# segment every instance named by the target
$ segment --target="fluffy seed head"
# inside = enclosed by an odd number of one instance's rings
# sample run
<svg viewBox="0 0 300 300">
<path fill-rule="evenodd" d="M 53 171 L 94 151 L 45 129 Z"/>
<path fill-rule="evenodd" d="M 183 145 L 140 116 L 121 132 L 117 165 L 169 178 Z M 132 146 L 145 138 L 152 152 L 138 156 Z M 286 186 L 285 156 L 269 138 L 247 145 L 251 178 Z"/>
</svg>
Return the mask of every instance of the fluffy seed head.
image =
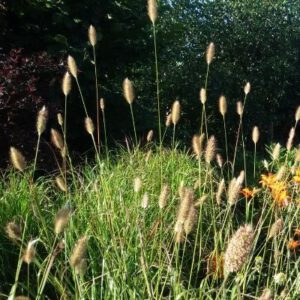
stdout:
<svg viewBox="0 0 300 300">
<path fill-rule="evenodd" d="M 66 71 L 63 78 L 62 83 L 62 90 L 64 95 L 67 96 L 68 96 L 71 90 L 71 85 L 72 87 L 71 81 L 71 77 L 69 72 L 67 71 Z M 76 68 L 76 74 L 77 72 L 77 66 Z"/>
<path fill-rule="evenodd" d="M 216 150 L 216 140 L 214 136 L 212 136 L 208 139 L 205 152 L 205 162 L 209 164 L 214 159 Z"/>
<path fill-rule="evenodd" d="M 203 132 L 200 136 L 198 135 L 194 135 L 192 141 L 192 147 L 197 159 L 199 159 L 200 158 L 202 153 L 203 153 L 203 145 L 205 137 L 205 135 Z"/>
<path fill-rule="evenodd" d="M 8 222 L 5 228 L 5 232 L 6 231 L 8 237 L 13 241 L 21 240 L 21 229 L 19 225 L 13 222 Z"/>
<path fill-rule="evenodd" d="M 51 131 L 51 140 L 54 145 L 57 149 L 62 150 L 64 147 L 64 142 L 62 137 L 60 133 L 56 130 L 52 128 Z"/>
<path fill-rule="evenodd" d="M 295 120 L 297 123 L 300 119 L 300 106 L 298 106 L 298 107 L 295 114 Z"/>
<path fill-rule="evenodd" d="M 166 122 L 165 123 L 166 127 L 167 127 L 171 126 L 172 122 L 172 114 L 171 113 L 167 115 L 166 118 Z"/>
<path fill-rule="evenodd" d="M 257 143 L 259 139 L 260 134 L 259 130 L 257 126 L 255 126 L 254 128 L 253 126 L 252 135 L 252 140 L 254 144 L 258 144 Z"/>
<path fill-rule="evenodd" d="M 131 81 L 127 78 L 125 78 L 123 82 L 123 92 L 125 100 L 131 105 L 133 103 L 134 99 L 135 98 L 133 85 Z"/>
<path fill-rule="evenodd" d="M 145 192 L 142 198 L 141 205 L 142 208 L 145 209 L 148 207 L 149 203 L 149 197 L 147 192 Z"/>
<path fill-rule="evenodd" d="M 147 142 L 151 142 L 153 138 L 154 133 L 153 130 L 150 130 L 147 135 Z"/>
<path fill-rule="evenodd" d="M 100 101 L 99 106 L 100 104 L 100 108 L 103 112 L 105 108 L 105 103 L 104 98 L 101 98 Z"/>
<path fill-rule="evenodd" d="M 245 177 L 245 172 L 246 171 L 242 170 L 237 178 L 237 183 L 241 185 L 243 184 Z"/>
<path fill-rule="evenodd" d="M 184 230 L 187 236 L 191 231 L 192 231 L 194 226 L 196 222 L 197 216 L 197 212 L 194 206 L 195 205 L 191 205 L 186 219 L 184 223 Z"/>
<path fill-rule="evenodd" d="M 139 193 L 141 191 L 142 187 L 142 181 L 140 177 L 136 177 L 134 180 L 134 191 L 135 193 Z"/>
<path fill-rule="evenodd" d="M 67 59 L 67 63 L 68 65 L 69 71 L 73 77 L 77 79 L 77 75 L 78 71 L 77 66 L 75 59 L 71 56 L 69 55 Z"/>
<path fill-rule="evenodd" d="M 244 91 L 245 95 L 248 95 L 250 93 L 251 87 L 250 82 L 247 82 L 245 86 L 244 87 Z"/>
<path fill-rule="evenodd" d="M 279 234 L 283 228 L 283 225 L 284 223 L 282 219 L 279 219 L 275 221 L 272 225 L 268 235 L 268 239 L 269 239 L 273 238 Z"/>
<path fill-rule="evenodd" d="M 167 205 L 167 203 L 170 193 L 170 189 L 168 185 L 169 184 L 165 184 L 162 188 L 159 198 L 159 208 L 162 209 Z"/>
<path fill-rule="evenodd" d="M 177 100 L 173 103 L 172 107 L 171 116 L 172 122 L 174 125 L 178 125 L 177 124 L 180 118 L 181 108 L 180 102 Z"/>
<path fill-rule="evenodd" d="M 85 259 L 86 252 L 87 248 L 87 236 L 82 236 L 77 242 L 73 250 L 70 260 L 71 267 L 76 268 L 78 268 L 79 267 L 82 260 Z"/>
<path fill-rule="evenodd" d="M 180 203 L 177 219 L 177 223 L 178 222 L 183 224 L 185 221 L 188 215 L 189 211 L 194 199 L 194 194 L 193 190 L 189 188 L 185 188 L 184 195 Z"/>
<path fill-rule="evenodd" d="M 244 225 L 239 228 L 234 234 L 230 240 L 227 247 L 224 257 L 224 274 L 225 278 L 232 272 L 236 272 L 240 271 L 244 264 L 247 260 L 252 248 L 252 245 L 254 237 L 254 231 L 252 225 Z"/>
<path fill-rule="evenodd" d="M 58 113 L 57 116 L 57 120 L 59 125 L 62 126 L 64 121 L 63 118 L 62 114 L 60 113 Z"/>
<path fill-rule="evenodd" d="M 290 151 L 293 145 L 293 142 L 295 134 L 295 129 L 296 128 L 292 127 L 289 133 L 289 136 L 286 147 L 288 151 Z"/>
<path fill-rule="evenodd" d="M 201 88 L 200 93 L 200 100 L 202 104 L 205 104 L 207 99 L 206 89 L 205 88 Z"/>
<path fill-rule="evenodd" d="M 20 151 L 13 147 L 10 147 L 10 159 L 12 164 L 17 170 L 22 171 L 26 168 L 26 161 L 24 157 Z"/>
<path fill-rule="evenodd" d="M 60 177 L 62 176 L 57 176 L 55 179 L 55 181 L 59 189 L 64 192 L 67 192 L 67 188 L 64 178 Z"/>
<path fill-rule="evenodd" d="M 36 239 L 29 241 L 29 242 L 23 256 L 23 261 L 28 264 L 30 264 L 33 260 L 36 254 L 35 244 L 38 242 L 38 239 Z"/>
<path fill-rule="evenodd" d="M 243 112 L 243 105 L 241 101 L 238 101 L 237 104 L 237 112 L 239 116 L 242 116 Z"/>
<path fill-rule="evenodd" d="M 157 17 L 157 4 L 156 0 L 148 0 L 148 15 L 152 23 L 155 24 Z"/>
<path fill-rule="evenodd" d="M 63 232 L 66 227 L 68 224 L 69 220 L 71 216 L 71 210 L 69 207 L 65 207 L 61 209 L 57 212 L 55 219 L 55 232 L 57 235 Z"/>
<path fill-rule="evenodd" d="M 279 158 L 281 145 L 278 143 L 277 143 L 274 148 L 272 152 L 272 157 L 273 161 L 277 160 Z"/>
<path fill-rule="evenodd" d="M 83 276 L 85 273 L 87 269 L 87 259 L 83 258 L 83 259 L 79 261 L 79 262 L 74 268 L 76 274 L 79 275 Z"/>
<path fill-rule="evenodd" d="M 213 42 L 211 42 L 207 48 L 206 55 L 206 61 L 209 66 L 214 58 L 215 54 L 215 46 Z"/>
<path fill-rule="evenodd" d="M 283 167 L 282 165 L 276 174 L 276 181 L 278 181 L 282 180 L 282 179 L 286 173 L 286 168 L 284 164 Z"/>
<path fill-rule="evenodd" d="M 216 195 L 216 201 L 219 206 L 221 204 L 222 196 L 225 186 L 225 182 L 224 178 L 223 178 L 218 185 L 218 187 Z"/>
<path fill-rule="evenodd" d="M 39 110 L 37 117 L 37 125 L 36 123 L 37 132 L 39 136 L 45 131 L 47 122 L 48 120 L 48 111 L 46 107 L 44 105 L 41 110 Z"/>
<path fill-rule="evenodd" d="M 221 155 L 222 154 L 217 153 L 216 158 L 217 162 L 219 167 L 222 168 L 223 164 L 223 159 Z"/>
<path fill-rule="evenodd" d="M 261 295 L 258 300 L 271 300 L 273 299 L 272 292 L 270 289 L 266 288 L 267 289 L 264 289 Z"/>
<path fill-rule="evenodd" d="M 152 150 L 150 149 L 147 153 L 145 158 L 145 162 L 148 162 L 152 154 Z"/>
<path fill-rule="evenodd" d="M 90 117 L 86 117 L 85 120 L 85 128 L 87 132 L 91 135 L 93 135 L 95 129 L 94 126 L 92 119 Z"/>
<path fill-rule="evenodd" d="M 88 31 L 88 36 L 90 44 L 94 47 L 96 45 L 97 41 L 97 33 L 95 27 L 92 25 L 90 25 Z"/>
<path fill-rule="evenodd" d="M 227 111 L 227 101 L 224 95 L 221 95 L 219 99 L 219 110 L 222 116 L 224 117 Z"/>
<path fill-rule="evenodd" d="M 230 182 L 228 188 L 228 202 L 230 206 L 234 205 L 236 203 L 241 187 L 241 185 L 239 181 L 234 177 Z"/>
</svg>

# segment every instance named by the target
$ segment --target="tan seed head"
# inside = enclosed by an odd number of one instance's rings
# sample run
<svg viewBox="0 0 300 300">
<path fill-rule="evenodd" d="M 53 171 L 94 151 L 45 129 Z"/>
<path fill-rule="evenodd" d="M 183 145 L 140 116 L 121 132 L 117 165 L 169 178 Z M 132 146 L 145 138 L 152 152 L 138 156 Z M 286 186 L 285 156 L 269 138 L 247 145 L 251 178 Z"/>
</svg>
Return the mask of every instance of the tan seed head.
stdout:
<svg viewBox="0 0 300 300">
<path fill-rule="evenodd" d="M 123 92 L 125 100 L 131 105 L 133 103 L 134 99 L 135 98 L 133 85 L 131 81 L 127 78 L 125 78 L 123 82 Z"/>
<path fill-rule="evenodd" d="M 220 95 L 222 96 L 219 99 L 219 110 L 222 116 L 224 117 L 227 111 L 227 103 L 226 99 L 224 95 Z"/>
<path fill-rule="evenodd" d="M 51 140 L 54 145 L 57 149 L 62 150 L 64 147 L 64 141 L 60 133 L 56 130 L 52 128 L 51 131 Z"/>
<path fill-rule="evenodd" d="M 206 61 L 209 66 L 214 58 L 215 54 L 215 47 L 214 43 L 211 42 L 207 48 L 206 55 Z"/>
<path fill-rule="evenodd" d="M 29 241 L 29 242 L 26 249 L 25 250 L 23 257 L 23 261 L 28 264 L 30 264 L 33 260 L 36 254 L 35 244 L 38 242 L 38 239 L 36 239 Z"/>
<path fill-rule="evenodd" d="M 260 134 L 259 130 L 257 126 L 255 126 L 254 128 L 253 126 L 252 135 L 252 140 L 254 144 L 258 144 L 257 143 L 259 139 Z"/>
<path fill-rule="evenodd" d="M 165 184 L 162 188 L 159 198 L 159 208 L 162 209 L 167 205 L 167 203 L 170 193 L 170 186 L 169 188 L 168 184 Z"/>
<path fill-rule="evenodd" d="M 60 177 L 62 176 L 57 176 L 55 179 L 55 181 L 59 189 L 64 192 L 67 192 L 67 188 L 64 178 Z"/>
<path fill-rule="evenodd" d="M 205 104 L 207 100 L 206 88 L 205 90 L 205 88 L 201 88 L 200 91 L 200 100 L 202 104 Z"/>
<path fill-rule="evenodd" d="M 99 106 L 100 104 L 100 108 L 103 112 L 105 108 L 105 102 L 103 98 L 101 98 L 100 101 Z"/>
<path fill-rule="evenodd" d="M 286 147 L 289 152 L 292 149 L 294 137 L 295 135 L 295 129 L 296 128 L 292 127 L 289 133 L 289 136 Z"/>
<path fill-rule="evenodd" d="M 224 177 L 220 182 L 218 186 L 218 189 L 216 195 L 216 201 L 218 205 L 220 205 L 222 200 L 222 195 L 224 191 L 225 187 L 225 182 Z"/>
<path fill-rule="evenodd" d="M 24 170 L 26 167 L 27 166 L 26 161 L 24 157 L 20 151 L 13 147 L 10 147 L 10 158 L 11 162 L 14 167 L 15 168 L 20 171 L 24 171 Z"/>
<path fill-rule="evenodd" d="M 70 260 L 71 267 L 76 268 L 78 268 L 80 265 L 83 259 L 85 259 L 86 252 L 87 248 L 87 236 L 82 236 L 77 242 L 73 250 Z"/>
<path fill-rule="evenodd" d="M 67 71 L 66 71 L 63 78 L 62 83 L 62 88 L 63 94 L 67 97 L 69 94 L 71 90 L 72 83 L 70 73 Z M 77 66 L 76 68 L 76 74 L 77 72 Z"/>
<path fill-rule="evenodd" d="M 277 160 L 279 158 L 281 145 L 278 143 L 277 143 L 273 149 L 272 153 L 272 157 L 273 161 Z"/>
<path fill-rule="evenodd" d="M 179 101 L 177 100 L 173 103 L 172 108 L 171 115 L 172 123 L 176 126 L 180 118 L 181 110 L 181 106 Z"/>
<path fill-rule="evenodd" d="M 279 219 L 275 221 L 272 225 L 268 235 L 268 239 L 274 238 L 275 237 L 282 231 L 284 222 L 283 221 L 282 219 Z"/>
<path fill-rule="evenodd" d="M 242 116 L 243 112 L 243 105 L 241 101 L 238 101 L 237 104 L 237 112 L 240 117 Z"/>
<path fill-rule="evenodd" d="M 55 232 L 57 235 L 63 232 L 66 227 L 68 224 L 69 220 L 71 216 L 71 209 L 69 208 L 61 208 L 57 213 L 55 219 L 55 227 L 54 225 Z"/>
<path fill-rule="evenodd" d="M 152 23 L 155 24 L 157 17 L 157 4 L 156 0 L 148 0 L 148 15 Z"/>
<path fill-rule="evenodd" d="M 166 122 L 165 123 L 166 127 L 167 127 L 171 126 L 172 122 L 172 117 L 171 113 L 167 115 L 166 118 Z"/>
<path fill-rule="evenodd" d="M 77 79 L 77 71 L 78 73 L 77 65 L 75 59 L 71 56 L 69 55 L 67 59 L 67 60 L 69 71 L 73 77 Z"/>
<path fill-rule="evenodd" d="M 297 123 L 300 119 L 300 106 L 298 106 L 298 107 L 295 114 L 295 120 Z"/>
<path fill-rule="evenodd" d="M 214 136 L 212 136 L 208 139 L 205 152 L 205 160 L 208 164 L 212 162 L 215 156 L 216 150 L 216 140 Z"/>
<path fill-rule="evenodd" d="M 6 232 L 8 237 L 13 241 L 21 240 L 21 229 L 19 225 L 14 222 L 10 222 L 6 224 L 5 230 Z"/>
<path fill-rule="evenodd" d="M 37 117 L 37 125 L 36 123 L 37 132 L 39 136 L 45 131 L 47 122 L 48 120 L 48 110 L 44 105 L 41 110 L 39 110 Z"/>
<path fill-rule="evenodd" d="M 244 91 L 245 95 L 248 95 L 250 93 L 251 87 L 250 83 L 248 81 L 244 87 Z"/>
<path fill-rule="evenodd" d="M 95 129 L 92 119 L 90 117 L 86 117 L 85 120 L 85 128 L 87 132 L 91 135 L 93 135 Z"/>
<path fill-rule="evenodd" d="M 63 117 L 61 113 L 58 113 L 57 116 L 57 120 L 59 125 L 62 126 L 63 126 L 63 121 L 64 123 Z"/>
<path fill-rule="evenodd" d="M 97 41 L 97 33 L 95 27 L 92 25 L 90 25 L 88 31 L 88 36 L 90 44 L 94 47 L 96 45 Z"/>
<path fill-rule="evenodd" d="M 147 135 L 147 142 L 151 142 L 153 138 L 154 133 L 153 130 L 150 130 Z"/>
</svg>

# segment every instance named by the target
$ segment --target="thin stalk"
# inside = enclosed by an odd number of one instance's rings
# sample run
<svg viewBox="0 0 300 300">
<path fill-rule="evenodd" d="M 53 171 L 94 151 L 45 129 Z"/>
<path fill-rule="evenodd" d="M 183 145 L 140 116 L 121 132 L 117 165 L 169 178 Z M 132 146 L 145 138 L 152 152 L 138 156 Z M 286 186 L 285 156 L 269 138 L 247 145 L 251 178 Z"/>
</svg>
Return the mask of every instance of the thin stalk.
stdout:
<svg viewBox="0 0 300 300">
<path fill-rule="evenodd" d="M 138 145 L 137 139 L 137 135 L 136 131 L 135 122 L 133 111 L 132 104 L 130 104 L 130 109 L 132 120 L 134 133 L 136 146 L 137 145 Z"/>
<path fill-rule="evenodd" d="M 227 133 L 226 127 L 225 114 L 223 117 L 224 132 L 225 140 L 226 159 L 226 163 L 227 165 L 229 161 L 228 152 L 228 148 Z M 227 174 L 229 180 L 229 170 L 227 166 Z"/>
<path fill-rule="evenodd" d="M 159 139 L 159 143 L 161 147 L 162 141 L 161 123 L 160 104 L 160 96 L 159 79 L 159 75 L 158 62 L 157 51 L 156 32 L 155 24 L 153 22 L 153 27 L 152 25 L 153 31 L 153 38 L 154 46 L 155 64 L 156 82 L 156 91 L 157 103 L 158 119 L 158 123 Z"/>
<path fill-rule="evenodd" d="M 253 178 L 255 178 L 256 172 L 256 144 L 255 142 L 254 149 L 254 166 L 253 175 L 254 173 Z"/>
<path fill-rule="evenodd" d="M 102 110 L 103 123 L 104 129 L 104 134 L 105 146 L 107 159 L 108 161 L 108 147 L 107 136 L 106 123 L 105 112 L 106 111 Z"/>
<path fill-rule="evenodd" d="M 93 46 L 93 54 L 94 64 L 95 82 L 96 102 L 96 109 L 97 127 L 97 144 L 98 150 L 100 153 L 100 118 L 99 113 L 100 109 L 99 104 L 99 96 L 98 81 L 97 70 L 96 55 L 95 46 Z"/>
<path fill-rule="evenodd" d="M 35 154 L 34 165 L 33 169 L 33 173 L 35 172 L 36 168 L 37 160 L 38 152 L 40 144 L 40 140 L 41 136 L 39 133 L 38 137 L 36 149 Z"/>
<path fill-rule="evenodd" d="M 173 130 L 172 145 L 173 151 L 175 148 L 175 136 L 176 130 L 176 126 L 174 123 Z"/>
<path fill-rule="evenodd" d="M 89 117 L 85 103 L 81 89 L 79 82 L 77 78 L 75 78 L 78 88 L 82 102 L 83 106 L 86 116 L 87 117 Z"/>
</svg>

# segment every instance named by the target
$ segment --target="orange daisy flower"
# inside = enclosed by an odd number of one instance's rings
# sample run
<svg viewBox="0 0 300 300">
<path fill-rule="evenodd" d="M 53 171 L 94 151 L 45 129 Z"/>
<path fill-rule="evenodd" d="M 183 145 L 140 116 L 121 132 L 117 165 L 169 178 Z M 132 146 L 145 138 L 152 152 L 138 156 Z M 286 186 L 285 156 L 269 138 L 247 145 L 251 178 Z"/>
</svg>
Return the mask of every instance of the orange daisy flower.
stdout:
<svg viewBox="0 0 300 300">
<path fill-rule="evenodd" d="M 249 199 L 253 197 L 254 195 L 260 191 L 260 189 L 253 188 L 252 190 L 249 188 L 245 188 L 241 190 L 241 194 L 243 194 L 247 200 L 248 199 Z"/>
<path fill-rule="evenodd" d="M 288 244 L 287 246 L 290 251 L 295 251 L 299 246 L 300 248 L 300 241 L 298 241 L 291 239 L 288 243 Z"/>
<path fill-rule="evenodd" d="M 290 198 L 290 196 L 288 196 L 288 192 L 285 190 L 272 190 L 272 196 L 275 201 L 279 206 L 283 207 L 288 205 Z"/>
<path fill-rule="evenodd" d="M 276 175 L 271 173 L 267 174 L 269 175 L 262 174 L 261 177 L 261 179 L 259 183 L 262 184 L 263 187 L 269 187 L 276 182 Z"/>
</svg>

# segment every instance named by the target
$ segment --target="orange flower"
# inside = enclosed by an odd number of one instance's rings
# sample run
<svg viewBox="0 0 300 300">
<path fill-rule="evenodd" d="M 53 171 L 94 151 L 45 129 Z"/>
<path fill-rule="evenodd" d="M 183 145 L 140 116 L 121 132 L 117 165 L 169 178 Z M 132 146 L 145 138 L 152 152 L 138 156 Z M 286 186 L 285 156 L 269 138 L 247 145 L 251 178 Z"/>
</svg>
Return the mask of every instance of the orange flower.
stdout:
<svg viewBox="0 0 300 300">
<path fill-rule="evenodd" d="M 274 189 L 276 190 L 272 190 L 272 196 L 275 201 L 279 206 L 284 207 L 282 206 L 287 206 L 289 202 L 290 196 L 288 196 L 288 192 L 285 190 L 278 190 Z"/>
<path fill-rule="evenodd" d="M 296 174 L 293 178 L 295 183 L 300 184 L 300 170 L 299 167 L 296 171 Z"/>
<path fill-rule="evenodd" d="M 300 228 L 298 228 L 294 230 L 294 236 L 296 236 L 300 237 Z"/>
<path fill-rule="evenodd" d="M 291 239 L 288 243 L 288 244 L 287 246 L 290 251 L 295 251 L 299 246 L 300 248 L 300 241 L 298 241 Z"/>
<path fill-rule="evenodd" d="M 241 190 L 241 193 L 246 197 L 244 198 L 249 199 L 253 197 L 254 195 L 260 191 L 260 189 L 253 188 L 252 190 L 249 188 L 245 188 Z"/>
<path fill-rule="evenodd" d="M 276 182 L 276 175 L 271 173 L 267 174 L 269 175 L 262 174 L 261 177 L 261 181 L 258 183 L 261 183 L 263 187 L 269 187 Z"/>
</svg>

